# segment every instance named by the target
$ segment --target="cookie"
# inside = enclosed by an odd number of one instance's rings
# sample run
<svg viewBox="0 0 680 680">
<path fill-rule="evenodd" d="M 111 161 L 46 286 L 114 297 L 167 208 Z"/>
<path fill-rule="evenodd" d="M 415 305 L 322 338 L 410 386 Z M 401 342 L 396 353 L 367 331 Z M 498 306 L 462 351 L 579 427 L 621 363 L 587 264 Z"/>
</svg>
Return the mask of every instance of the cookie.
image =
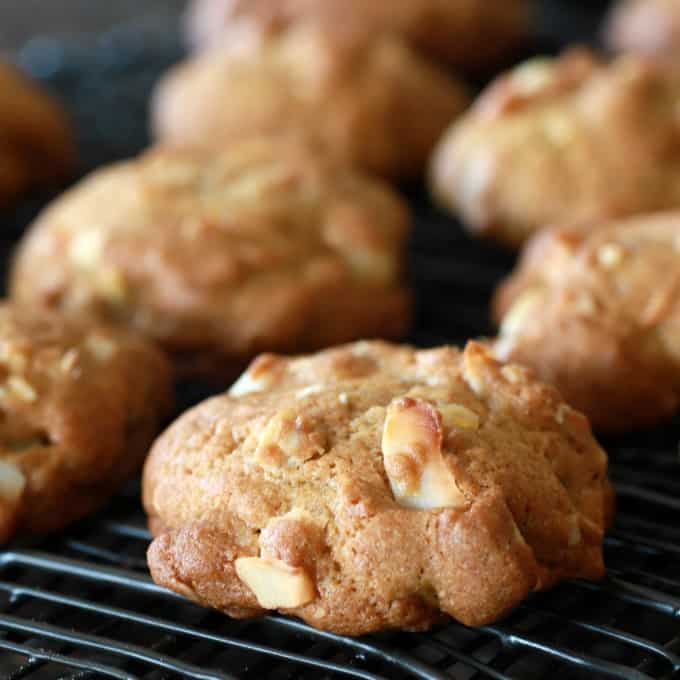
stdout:
<svg viewBox="0 0 680 680">
<path fill-rule="evenodd" d="M 282 137 L 255 139 L 236 144 L 222 154 L 204 150 L 158 148 L 132 160 L 100 170 L 46 208 L 20 246 L 11 275 L 12 297 L 29 306 L 57 309 L 131 326 L 164 345 L 183 374 L 235 377 L 259 351 L 306 351 L 362 337 L 398 337 L 407 329 L 411 299 L 401 280 L 402 255 L 410 223 L 406 205 L 386 184 L 357 173 L 323 154 L 316 146 L 301 139 Z"/>
<path fill-rule="evenodd" d="M 57 104 L 13 67 L 0 61 L 0 206 L 7 203 L 21 193 L 33 186 L 50 184 L 65 179 L 73 169 L 75 162 L 75 153 L 73 140 L 65 114 Z"/>
<path fill-rule="evenodd" d="M 680 2 L 676 0 L 623 0 L 615 4 L 606 24 L 605 37 L 608 47 L 620 51 L 631 51 L 652 55 L 676 57 L 680 55 Z"/>
<path fill-rule="evenodd" d="M 430 151 L 445 128 L 469 102 L 464 87 L 424 60 L 396 38 L 375 37 L 357 42 L 344 31 L 325 30 L 313 25 L 303 25 L 281 35 L 266 40 L 255 50 L 245 55 L 224 51 L 210 52 L 191 59 L 170 71 L 156 88 L 152 109 L 153 129 L 157 138 L 168 143 L 216 146 L 228 146 L 248 135 L 272 134 L 284 130 L 311 132 L 338 158 L 379 175 L 394 179 L 409 179 L 422 171 Z"/>
<path fill-rule="evenodd" d="M 537 383 L 526 369 L 496 362 L 484 347 L 471 341 L 463 352 L 451 347 L 422 351 L 380 342 L 361 342 L 294 359 L 261 355 L 228 393 L 210 399 L 182 415 L 155 443 L 144 469 L 143 496 L 154 538 L 147 556 L 155 582 L 239 619 L 275 610 L 300 617 L 314 626 L 351 636 L 389 628 L 426 629 L 449 615 L 471 626 L 491 622 L 509 611 L 534 590 L 545 589 L 568 577 L 602 578 L 602 539 L 613 510 L 613 496 L 607 478 L 607 456 L 593 438 L 586 418 L 567 406 L 553 388 Z"/>
<path fill-rule="evenodd" d="M 153 439 L 163 426 L 172 402 L 172 384 L 169 363 L 158 350 L 142 339 L 124 330 L 84 324 L 49 313 L 17 308 L 5 302 L 0 307 L 0 539 L 4 543 L 16 533 L 54 531 L 97 509 L 139 469 Z"/>
<path fill-rule="evenodd" d="M 186 14 L 185 30 L 189 44 L 197 49 L 215 47 L 252 46 L 265 36 L 277 34 L 304 20 L 314 20 L 345 29 L 350 26 L 361 36 L 373 37 L 377 34 L 389 32 L 397 34 L 426 55 L 455 67 L 471 71 L 484 70 L 494 66 L 514 53 L 528 35 L 529 7 L 527 0 L 504 0 L 500 2 L 484 2 L 469 0 L 367 0 L 193 0 Z"/>
<path fill-rule="evenodd" d="M 680 102 L 680 67 L 635 56 L 624 56 L 606 64 L 584 50 L 574 50 L 559 58 L 532 60 L 497 80 L 481 96 L 471 112 L 451 128 L 434 153 L 430 171 L 432 193 L 444 207 L 461 216 L 471 231 L 496 239 L 515 248 L 537 230 L 551 224 L 595 223 L 642 213 L 680 208 L 680 166 L 675 159 L 680 152 L 676 110 Z"/>
<path fill-rule="evenodd" d="M 672 415 L 680 405 L 680 213 L 632 218 L 593 229 L 585 228 L 557 228 L 538 235 L 529 243 L 517 271 L 498 289 L 494 306 L 495 317 L 502 322 L 499 340 L 495 346 L 499 357 L 532 366 L 541 378 L 556 385 L 569 403 L 589 416 L 595 428 L 605 431 L 624 431 L 657 423 Z"/>
</svg>

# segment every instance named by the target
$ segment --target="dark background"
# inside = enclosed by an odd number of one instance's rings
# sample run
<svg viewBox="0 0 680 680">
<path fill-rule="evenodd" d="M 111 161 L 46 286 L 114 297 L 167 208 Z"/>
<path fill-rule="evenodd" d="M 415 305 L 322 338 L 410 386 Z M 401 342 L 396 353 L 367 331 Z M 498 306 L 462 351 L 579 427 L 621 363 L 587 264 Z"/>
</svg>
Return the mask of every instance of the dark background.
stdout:
<svg viewBox="0 0 680 680">
<path fill-rule="evenodd" d="M 66 38 L 78 34 L 99 32 L 115 24 L 133 19 L 145 21 L 152 17 L 156 19 L 166 19 L 168 23 L 173 22 L 184 4 L 184 0 L 0 0 L 0 49 L 13 49 L 19 47 L 36 34 L 48 33 L 52 36 Z"/>
</svg>

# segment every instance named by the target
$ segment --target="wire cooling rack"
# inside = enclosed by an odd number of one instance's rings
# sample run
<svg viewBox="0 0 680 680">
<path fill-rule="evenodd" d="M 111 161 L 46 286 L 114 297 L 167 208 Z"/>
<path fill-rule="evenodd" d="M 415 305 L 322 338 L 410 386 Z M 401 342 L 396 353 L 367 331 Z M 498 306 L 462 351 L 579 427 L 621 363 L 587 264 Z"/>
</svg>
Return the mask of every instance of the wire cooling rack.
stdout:
<svg viewBox="0 0 680 680">
<path fill-rule="evenodd" d="M 29 680 L 107 678 L 160 680 L 166 678 L 282 680 L 328 678 L 460 680 L 487 679 L 508 680 L 617 678 L 631 680 L 680 677 L 680 483 L 678 449 L 679 421 L 666 427 L 606 443 L 620 503 L 616 525 L 605 544 L 608 577 L 602 583 L 572 582 L 530 598 L 503 622 L 473 630 L 454 623 L 424 634 L 393 633 L 351 639 L 315 630 L 296 620 L 275 616 L 240 622 L 198 607 L 150 582 L 144 554 L 149 540 L 139 500 L 138 483 L 131 484 L 104 512 L 46 540 L 29 539 L 0 552 L 0 678 Z M 120 27 L 98 39 L 74 44 L 35 39 L 17 56 L 20 62 L 64 98 L 75 116 L 84 155 L 84 171 L 104 162 L 131 155 L 146 143 L 146 102 L 152 82 L 181 52 L 172 26 L 153 23 Z M 488 299 L 496 283 L 512 266 L 512 257 L 492 247 L 469 240 L 455 223 L 436 211 L 418 189 L 409 194 L 418 224 L 410 249 L 411 272 L 418 303 L 416 328 L 411 339 L 422 346 L 456 341 L 491 332 L 487 317 Z M 541 40 L 553 46 L 557 34 L 592 40 L 602 3 L 584 4 L 563 0 L 539 21 Z M 2 260 L 24 226 L 49 196 L 36 196 L 3 217 Z M 181 394 L 185 406 L 203 392 L 199 385 Z"/>
</svg>

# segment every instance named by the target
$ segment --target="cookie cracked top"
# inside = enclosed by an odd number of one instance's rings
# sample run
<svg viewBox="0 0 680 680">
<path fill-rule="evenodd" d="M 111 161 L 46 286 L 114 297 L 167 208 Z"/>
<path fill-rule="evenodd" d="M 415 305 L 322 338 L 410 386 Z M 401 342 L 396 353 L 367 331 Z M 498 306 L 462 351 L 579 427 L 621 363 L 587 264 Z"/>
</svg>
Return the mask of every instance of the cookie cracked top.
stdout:
<svg viewBox="0 0 680 680">
<path fill-rule="evenodd" d="M 463 351 L 450 347 L 422 351 L 380 342 L 363 342 L 293 359 L 261 355 L 228 393 L 208 400 L 180 417 L 156 442 L 144 471 L 144 502 L 155 538 L 147 555 L 154 580 L 161 584 L 236 617 L 257 615 L 273 608 L 299 616 L 312 625 L 352 635 L 393 627 L 422 629 L 449 615 L 471 625 L 493 621 L 534 590 L 548 587 L 565 577 L 599 578 L 603 573 L 601 542 L 612 507 L 606 455 L 593 439 L 586 418 L 569 408 L 554 389 L 536 382 L 525 368 L 498 363 L 481 344 L 470 343 Z"/>
<path fill-rule="evenodd" d="M 41 532 L 57 529 L 99 507 L 139 469 L 153 439 L 163 426 L 173 401 L 171 368 L 165 357 L 147 341 L 127 331 L 106 326 L 85 324 L 40 311 L 17 308 L 4 302 L 0 306 L 0 541 L 4 542 L 16 532 Z"/>
<path fill-rule="evenodd" d="M 212 50 L 190 59 L 171 70 L 156 87 L 152 109 L 152 126 L 157 139 L 170 144 L 230 145 L 246 136 L 270 134 L 286 129 L 314 133 L 331 154 L 355 166 L 390 179 L 410 179 L 421 173 L 431 150 L 444 129 L 470 103 L 464 86 L 394 36 L 368 35 L 359 40 L 337 26 L 323 27 L 305 22 L 287 32 L 267 38 L 252 51 Z"/>
<path fill-rule="evenodd" d="M 210 150 L 157 148 L 138 158 L 97 171 L 45 209 L 19 247 L 11 278 L 12 295 L 18 302 L 127 325 L 164 344 L 185 373 L 239 373 L 253 356 L 264 350 L 304 351 L 377 334 L 399 337 L 409 320 L 409 296 L 401 281 L 402 255 L 410 225 L 408 208 L 388 186 L 328 158 L 315 144 L 296 137 L 247 139 L 218 154 Z"/>
<path fill-rule="evenodd" d="M 623 431 L 657 423 L 673 414 L 680 404 L 680 214 L 668 213 L 580 227 L 566 227 L 543 231 L 531 240 L 516 271 L 497 289 L 493 313 L 502 326 L 495 346 L 498 357 L 532 366 L 542 379 L 556 385 L 568 402 L 588 415 L 596 429 Z"/>
<path fill-rule="evenodd" d="M 450 128 L 436 149 L 431 164 L 431 187 L 434 196 L 442 205 L 461 215 L 469 229 L 517 248 L 537 230 L 547 226 L 588 222 L 593 225 L 612 219 L 680 207 L 680 129 L 677 122 L 680 103 L 680 66 L 628 54 L 607 63 L 584 49 L 575 49 L 556 59 L 544 58 L 531 60 L 500 77 L 480 97 L 470 112 Z"/>
</svg>

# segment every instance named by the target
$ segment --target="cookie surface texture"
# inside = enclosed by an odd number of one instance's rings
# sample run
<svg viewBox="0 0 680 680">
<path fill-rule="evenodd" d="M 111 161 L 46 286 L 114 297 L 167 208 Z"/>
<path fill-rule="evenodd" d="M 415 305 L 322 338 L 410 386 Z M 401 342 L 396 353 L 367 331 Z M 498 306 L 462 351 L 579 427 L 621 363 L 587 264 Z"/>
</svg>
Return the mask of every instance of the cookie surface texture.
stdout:
<svg viewBox="0 0 680 680">
<path fill-rule="evenodd" d="M 295 139 L 266 139 L 248 140 L 219 155 L 206 151 L 156 149 L 136 159 L 100 170 L 60 198 L 41 215 L 19 249 L 12 274 L 12 295 L 24 304 L 62 310 L 134 327 L 165 346 L 183 372 L 238 374 L 252 357 L 262 351 L 306 351 L 363 337 L 399 337 L 409 323 L 410 296 L 401 282 L 402 255 L 410 221 L 406 205 L 386 184 L 357 173 L 328 158 L 313 145 Z"/>
<path fill-rule="evenodd" d="M 677 134 L 676 110 L 680 100 L 680 67 L 630 55 L 605 63 L 584 50 L 574 50 L 556 59 L 531 60 L 502 77 L 484 92 L 470 113 L 448 131 L 433 156 L 430 171 L 432 195 L 446 208 L 459 215 L 470 230 L 513 247 L 519 247 L 534 232 L 546 226 L 601 221 L 643 213 L 680 208 L 680 138 Z"/>
<path fill-rule="evenodd" d="M 3 302 L 0 312 L 0 540 L 5 541 L 17 533 L 56 530 L 98 508 L 139 469 L 153 439 L 164 425 L 172 404 L 172 383 L 169 363 L 161 353 L 147 342 L 128 332 L 107 327 L 85 325 L 47 313 L 19 310 Z"/>
<path fill-rule="evenodd" d="M 390 179 L 408 179 L 417 176 L 423 169 L 432 148 L 445 128 L 467 105 L 469 100 L 464 87 L 436 66 L 421 57 L 396 37 L 388 36 L 354 40 L 352 31 L 334 31 L 305 23 L 288 32 L 266 39 L 254 50 L 244 54 L 227 51 L 211 51 L 180 64 L 161 80 L 154 95 L 152 110 L 152 126 L 157 139 L 174 144 L 229 145 L 249 135 L 270 134 L 286 129 L 314 133 L 332 154 L 346 162 Z"/>
<path fill-rule="evenodd" d="M 523 368 L 498 364 L 483 346 L 471 342 L 464 351 L 448 348 L 421 351 L 380 342 L 361 342 L 294 359 L 263 354 L 226 394 L 208 400 L 180 417 L 157 441 L 144 469 L 144 502 L 155 538 L 147 554 L 154 581 L 234 617 L 255 616 L 274 609 L 300 617 L 314 626 L 350 635 L 390 628 L 425 629 L 448 615 L 470 625 L 494 621 L 536 589 L 546 588 L 567 577 L 600 578 L 603 574 L 601 543 L 613 507 L 605 454 L 594 441 L 585 418 L 567 407 L 554 389 L 537 383 Z"/>
<path fill-rule="evenodd" d="M 493 313 L 502 326 L 496 346 L 499 357 L 532 366 L 543 380 L 555 384 L 569 403 L 589 416 L 596 430 L 621 431 L 654 424 L 672 415 L 680 404 L 680 214 L 668 214 L 634 218 L 604 226 L 552 229 L 538 235 L 529 243 L 517 271 L 497 290 Z"/>
</svg>

